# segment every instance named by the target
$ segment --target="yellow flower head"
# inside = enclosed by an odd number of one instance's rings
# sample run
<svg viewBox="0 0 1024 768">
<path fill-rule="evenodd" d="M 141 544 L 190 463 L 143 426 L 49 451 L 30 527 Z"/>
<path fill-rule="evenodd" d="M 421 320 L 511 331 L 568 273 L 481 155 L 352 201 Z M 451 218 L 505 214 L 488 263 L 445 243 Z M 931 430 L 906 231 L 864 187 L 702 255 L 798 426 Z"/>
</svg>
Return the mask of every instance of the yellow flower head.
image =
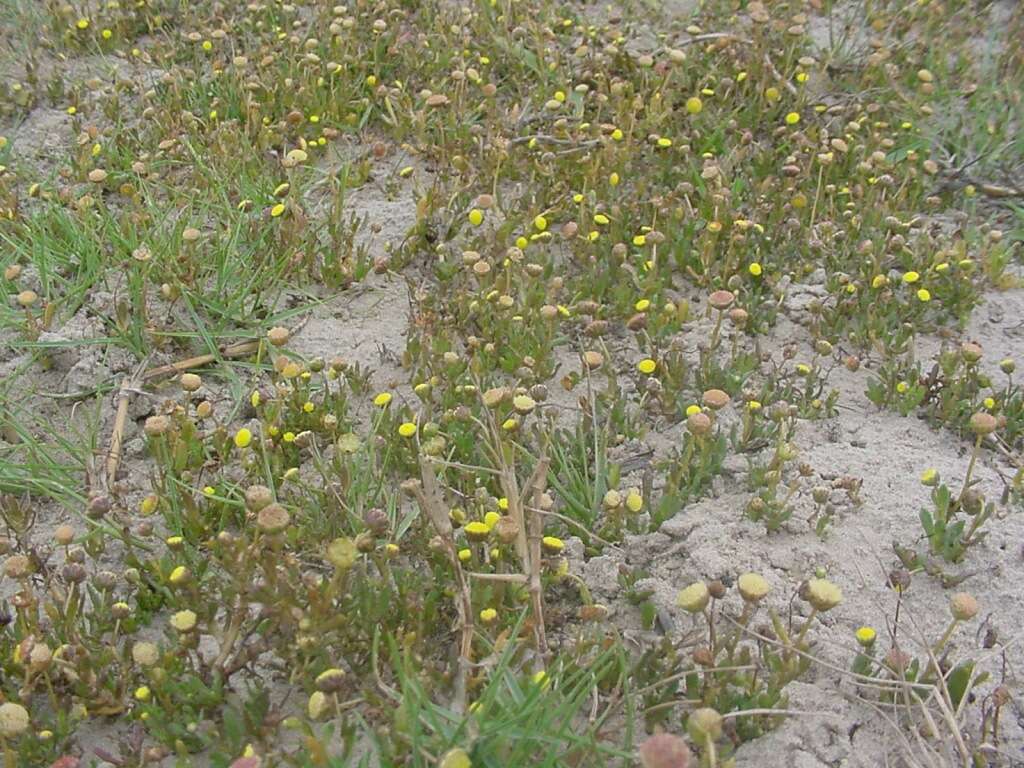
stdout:
<svg viewBox="0 0 1024 768">
<path fill-rule="evenodd" d="M 382 392 L 374 397 L 373 404 L 378 407 L 383 408 L 389 405 L 392 400 L 393 395 L 389 392 Z"/>
<path fill-rule="evenodd" d="M 234 443 L 238 448 L 243 449 L 249 446 L 252 440 L 252 432 L 247 428 L 243 427 L 237 431 L 234 437 Z"/>
<path fill-rule="evenodd" d="M 649 375 L 654 373 L 657 367 L 656 362 L 652 359 L 646 358 L 637 363 L 637 368 L 642 374 Z"/>
<path fill-rule="evenodd" d="M 752 262 L 748 267 L 748 271 L 750 275 L 754 277 L 758 277 L 762 275 L 763 271 L 761 264 L 757 262 Z"/>
<path fill-rule="evenodd" d="M 799 123 L 801 118 L 799 113 L 795 112 L 789 112 L 785 117 L 785 121 L 787 125 L 795 125 Z"/>
<path fill-rule="evenodd" d="M 415 423 L 409 422 L 403 422 L 398 428 L 399 435 L 406 438 L 409 438 L 415 435 L 417 431 L 417 427 Z"/>
<path fill-rule="evenodd" d="M 696 96 L 688 98 L 685 105 L 688 113 L 692 115 L 698 115 L 702 110 L 702 100 Z"/>
<path fill-rule="evenodd" d="M 931 301 L 931 294 L 926 288 L 922 288 L 917 291 L 917 297 L 920 301 L 925 303 Z"/>
<path fill-rule="evenodd" d="M 691 404 L 686 408 L 685 413 L 688 417 L 696 414 L 701 413 L 702 410 L 700 406 L 696 404 Z"/>
<path fill-rule="evenodd" d="M 904 282 L 908 284 L 912 284 L 918 281 L 920 277 L 919 273 L 915 271 L 909 271 L 904 274 L 902 278 Z"/>
<path fill-rule="evenodd" d="M 866 648 L 871 646 L 874 642 L 876 638 L 876 632 L 872 627 L 866 626 L 862 626 L 857 629 L 855 634 L 857 641 L 861 646 Z"/>
<path fill-rule="evenodd" d="M 469 212 L 468 217 L 469 222 L 474 226 L 479 226 L 483 222 L 484 216 L 483 211 L 474 208 Z"/>
</svg>

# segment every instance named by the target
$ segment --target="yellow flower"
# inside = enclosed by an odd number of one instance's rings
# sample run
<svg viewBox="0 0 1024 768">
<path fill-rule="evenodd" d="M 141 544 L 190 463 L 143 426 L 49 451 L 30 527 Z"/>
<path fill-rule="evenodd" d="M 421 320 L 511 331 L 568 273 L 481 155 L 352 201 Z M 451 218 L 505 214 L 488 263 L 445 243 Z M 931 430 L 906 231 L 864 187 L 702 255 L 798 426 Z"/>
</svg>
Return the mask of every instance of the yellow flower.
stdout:
<svg viewBox="0 0 1024 768">
<path fill-rule="evenodd" d="M 699 114 L 702 110 L 702 102 L 700 98 L 696 96 L 688 98 L 685 105 L 688 113 L 692 115 Z"/>
<path fill-rule="evenodd" d="M 485 522 L 473 521 L 464 526 L 464 530 L 468 538 L 472 541 L 484 541 L 488 536 L 490 529 Z"/>
<path fill-rule="evenodd" d="M 760 263 L 756 262 L 752 262 L 748 267 L 748 273 L 754 277 L 758 277 L 762 275 L 763 269 Z"/>
<path fill-rule="evenodd" d="M 636 302 L 635 307 L 636 311 L 640 312 L 644 312 L 648 310 L 651 304 L 649 300 L 645 299 L 641 299 Z"/>
<path fill-rule="evenodd" d="M 85 18 L 79 18 L 76 23 L 76 27 L 80 30 L 86 30 L 90 25 L 90 21 Z"/>
<path fill-rule="evenodd" d="M 876 631 L 872 628 L 868 626 L 862 626 L 857 629 L 855 635 L 858 643 L 863 647 L 868 647 L 872 645 L 876 638 Z"/>
<path fill-rule="evenodd" d="M 908 284 L 912 284 L 918 281 L 920 276 L 918 272 L 914 271 L 909 271 L 904 274 L 902 278 L 904 282 Z"/>
<path fill-rule="evenodd" d="M 502 519 L 500 514 L 492 510 L 486 513 L 483 520 L 483 524 L 487 526 L 488 530 L 493 529 L 495 525 Z"/>
<path fill-rule="evenodd" d="M 383 408 L 389 405 L 392 400 L 392 394 L 388 392 L 382 392 L 375 396 L 373 403 L 375 406 Z"/>
<path fill-rule="evenodd" d="M 699 405 L 695 404 L 691 404 L 686 408 L 685 413 L 688 417 L 700 413 L 702 409 Z"/>
<path fill-rule="evenodd" d="M 628 490 L 625 503 L 628 510 L 634 514 L 640 512 L 643 506 L 643 496 L 636 488 Z"/>
<path fill-rule="evenodd" d="M 566 94 L 562 91 L 556 91 L 554 95 L 554 99 L 560 103 L 564 103 L 566 99 Z"/>
<path fill-rule="evenodd" d="M 642 234 L 638 234 L 633 237 L 632 242 L 634 246 L 641 247 L 645 245 L 646 241 L 646 237 Z"/>
<path fill-rule="evenodd" d="M 922 288 L 917 291 L 917 298 L 922 302 L 929 302 L 931 299 L 931 294 L 926 288 Z"/>
<path fill-rule="evenodd" d="M 996 400 L 991 397 L 986 397 L 983 401 L 983 405 L 986 409 L 990 410 L 994 410 L 996 408 L 997 404 Z"/>
<path fill-rule="evenodd" d="M 754 412 L 758 411 L 762 408 L 762 404 L 758 401 L 754 400 L 749 401 L 747 406 L 749 411 Z"/>
<path fill-rule="evenodd" d="M 484 216 L 483 212 L 479 209 L 472 209 L 468 215 L 469 222 L 474 226 L 479 226 L 483 222 Z"/>
<path fill-rule="evenodd" d="M 872 288 L 879 289 L 885 286 L 888 282 L 886 276 L 879 274 L 874 277 L 872 281 Z"/>
<path fill-rule="evenodd" d="M 660 148 L 668 148 L 672 146 L 672 141 L 670 138 L 662 137 L 657 140 L 657 146 Z"/>
<path fill-rule="evenodd" d="M 777 101 L 781 98 L 781 94 L 777 87 L 772 86 L 765 90 L 765 96 L 767 100 L 772 101 Z"/>
<path fill-rule="evenodd" d="M 271 208 L 270 215 L 273 217 L 280 217 L 284 213 L 285 209 L 285 205 L 282 203 L 278 203 Z"/>
<path fill-rule="evenodd" d="M 173 628 L 180 632 L 187 632 L 193 629 L 196 625 L 198 616 L 193 611 L 186 609 L 173 614 L 169 620 Z"/>
<path fill-rule="evenodd" d="M 417 431 L 417 425 L 411 422 L 403 422 L 398 428 L 399 435 L 406 438 L 409 438 L 415 435 Z"/>
<path fill-rule="evenodd" d="M 612 186 L 617 186 L 620 182 L 620 175 L 616 172 L 612 172 L 609 177 L 609 184 Z"/>
<path fill-rule="evenodd" d="M 173 569 L 168 579 L 172 585 L 180 585 L 186 582 L 190 575 L 188 569 L 184 566 L 179 565 Z"/>
<path fill-rule="evenodd" d="M 564 548 L 564 542 L 559 538 L 552 536 L 546 536 L 542 538 L 542 547 L 550 554 L 557 554 L 562 552 Z"/>
<path fill-rule="evenodd" d="M 461 562 L 465 563 L 472 559 L 472 553 L 470 549 L 465 548 L 458 551 L 458 558 Z"/>
<path fill-rule="evenodd" d="M 791 125 L 795 125 L 799 123 L 801 119 L 799 113 L 795 112 L 790 112 L 785 116 L 785 120 L 786 124 Z"/>
<path fill-rule="evenodd" d="M 608 224 L 610 220 L 608 216 L 602 213 L 599 213 L 594 215 L 593 219 L 596 224 L 600 225 L 604 225 Z"/>
<path fill-rule="evenodd" d="M 539 215 L 535 217 L 533 224 L 538 231 L 542 232 L 546 230 L 548 226 L 548 222 L 544 215 Z"/>
<path fill-rule="evenodd" d="M 802 363 L 798 363 L 795 367 L 796 372 L 800 375 L 805 376 L 811 372 L 811 368 L 806 364 Z"/>
<path fill-rule="evenodd" d="M 148 701 L 151 697 L 151 691 L 149 687 L 143 685 L 137 688 L 134 693 L 134 698 L 140 702 L 144 702 Z"/>
<path fill-rule="evenodd" d="M 697 613 L 703 610 L 706 606 L 710 597 L 709 589 L 705 583 L 701 581 L 692 584 L 679 592 L 677 599 L 677 604 L 686 611 L 690 613 Z"/>
<path fill-rule="evenodd" d="M 243 449 L 249 446 L 252 440 L 252 432 L 247 428 L 243 427 L 237 431 L 234 437 L 234 443 L 238 448 Z"/>
<path fill-rule="evenodd" d="M 611 134 L 611 138 L 615 141 L 619 141 L 623 140 L 624 136 L 622 129 L 615 128 Z"/>
<path fill-rule="evenodd" d="M 288 443 L 292 443 L 295 441 L 296 437 L 295 433 L 291 431 L 286 431 L 283 435 L 284 442 Z"/>
<path fill-rule="evenodd" d="M 205 40 L 202 44 L 203 50 L 208 52 L 212 50 L 213 46 L 212 42 L 209 40 Z"/>
<path fill-rule="evenodd" d="M 649 375 L 654 373 L 657 367 L 656 362 L 652 359 L 646 358 L 637 363 L 637 368 L 642 374 Z"/>
<path fill-rule="evenodd" d="M 498 615 L 496 610 L 492 608 L 488 608 L 481 610 L 479 616 L 482 623 L 486 624 L 490 624 L 494 622 Z"/>
<path fill-rule="evenodd" d="M 216 491 L 212 486 L 207 486 L 202 489 L 205 496 L 211 497 L 215 495 Z"/>
<path fill-rule="evenodd" d="M 104 40 L 110 40 L 113 35 L 112 30 L 108 29 L 102 29 L 101 35 Z"/>
<path fill-rule="evenodd" d="M 255 408 L 259 406 L 261 401 L 261 397 L 258 390 L 254 390 L 251 395 L 250 400 L 252 407 Z"/>
<path fill-rule="evenodd" d="M 315 409 L 315 404 L 309 401 L 308 401 L 303 404 L 302 409 L 305 413 L 312 413 Z"/>
<path fill-rule="evenodd" d="M 937 484 L 938 480 L 938 471 L 933 468 L 928 468 L 921 474 L 920 481 L 925 487 L 931 487 Z"/>
</svg>

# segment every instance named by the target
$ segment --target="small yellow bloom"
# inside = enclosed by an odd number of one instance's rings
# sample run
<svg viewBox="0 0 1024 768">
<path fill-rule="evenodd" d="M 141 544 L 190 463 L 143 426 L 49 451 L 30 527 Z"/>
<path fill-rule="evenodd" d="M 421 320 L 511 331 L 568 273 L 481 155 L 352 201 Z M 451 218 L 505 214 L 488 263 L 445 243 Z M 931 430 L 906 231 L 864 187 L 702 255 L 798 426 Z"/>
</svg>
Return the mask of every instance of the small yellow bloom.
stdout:
<svg viewBox="0 0 1024 768">
<path fill-rule="evenodd" d="M 564 548 L 564 542 L 559 538 L 552 536 L 546 536 L 542 538 L 542 547 L 550 554 L 557 554 L 562 552 Z"/>
<path fill-rule="evenodd" d="M 501 518 L 500 514 L 492 510 L 486 513 L 483 520 L 484 525 L 486 525 L 489 530 L 494 528 Z"/>
<path fill-rule="evenodd" d="M 879 274 L 874 277 L 872 281 L 872 288 L 879 289 L 887 285 L 888 281 L 886 276 Z"/>
<path fill-rule="evenodd" d="M 646 241 L 646 237 L 642 234 L 638 234 L 633 237 L 632 242 L 634 246 L 641 247 L 645 245 Z"/>
<path fill-rule="evenodd" d="M 548 226 L 548 222 L 544 215 L 539 215 L 535 217 L 533 224 L 538 231 L 542 232 L 546 230 Z"/>
<path fill-rule="evenodd" d="M 768 101 L 777 101 L 781 98 L 781 94 L 778 88 L 773 86 L 765 89 L 765 96 Z"/>
<path fill-rule="evenodd" d="M 212 486 L 207 486 L 203 488 L 203 492 L 207 497 L 211 497 L 215 495 L 216 491 Z"/>
<path fill-rule="evenodd" d="M 488 608 L 481 610 L 479 615 L 480 619 L 483 624 L 490 624 L 494 622 L 498 615 L 496 610 L 492 608 Z"/>
<path fill-rule="evenodd" d="M 270 215 L 275 218 L 280 217 L 285 211 L 285 205 L 282 203 L 278 203 L 271 208 Z"/>
<path fill-rule="evenodd" d="M 415 423 L 409 422 L 403 422 L 398 428 L 399 435 L 406 438 L 409 438 L 415 435 L 417 431 L 417 427 Z"/>
<path fill-rule="evenodd" d="M 295 441 L 296 437 L 295 433 L 291 431 L 286 431 L 283 435 L 283 441 L 287 443 L 292 443 Z"/>
<path fill-rule="evenodd" d="M 86 30 L 90 25 L 90 21 L 85 18 L 79 18 L 76 23 L 76 27 L 80 30 Z"/>
<path fill-rule="evenodd" d="M 609 184 L 612 186 L 618 186 L 621 180 L 619 174 L 616 172 L 612 172 L 609 177 Z"/>
<path fill-rule="evenodd" d="M 791 125 L 795 125 L 799 123 L 801 119 L 799 113 L 795 112 L 790 112 L 785 116 L 785 120 L 786 124 Z"/>
<path fill-rule="evenodd" d="M 702 409 L 698 404 L 691 404 L 686 408 L 685 413 L 688 417 L 700 413 Z"/>
<path fill-rule="evenodd" d="M 315 403 L 308 401 L 303 404 L 302 409 L 305 413 L 312 413 L 315 409 Z"/>
<path fill-rule="evenodd" d="M 983 406 L 988 410 L 995 410 L 997 403 L 995 399 L 991 397 L 986 397 L 983 401 Z"/>
<path fill-rule="evenodd" d="M 763 269 L 760 263 L 756 262 L 752 262 L 748 267 L 748 273 L 754 277 L 758 277 L 762 275 Z"/>
<path fill-rule="evenodd" d="M 388 406 L 392 400 L 392 394 L 388 392 L 382 392 L 375 396 L 373 403 L 376 406 L 382 408 Z"/>
<path fill-rule="evenodd" d="M 618 142 L 623 140 L 624 136 L 622 129 L 615 128 L 611 133 L 611 137 L 614 141 Z"/>
<path fill-rule="evenodd" d="M 654 373 L 657 367 L 656 362 L 652 359 L 646 358 L 637 363 L 637 368 L 642 374 L 649 375 Z"/>
<path fill-rule="evenodd" d="M 180 585 L 188 581 L 190 574 L 187 568 L 179 565 L 173 569 L 168 578 L 169 582 L 173 585 Z"/>
<path fill-rule="evenodd" d="M 914 271 L 909 271 L 904 274 L 902 278 L 904 282 L 908 284 L 912 284 L 918 281 L 920 276 L 918 272 Z"/>
<path fill-rule="evenodd" d="M 608 224 L 610 220 L 608 216 L 602 213 L 599 213 L 594 215 L 593 219 L 596 224 L 600 225 L 604 225 Z"/>
<path fill-rule="evenodd" d="M 747 408 L 751 412 L 757 412 L 762 408 L 762 404 L 758 401 L 752 400 L 748 402 Z"/>
<path fill-rule="evenodd" d="M 148 701 L 151 697 L 151 691 L 149 687 L 145 686 L 140 686 L 135 690 L 134 694 L 134 698 L 140 702 L 144 702 Z"/>
<path fill-rule="evenodd" d="M 701 99 L 696 96 L 694 96 L 687 99 L 685 106 L 688 113 L 695 116 L 701 112 L 703 107 Z"/>
<path fill-rule="evenodd" d="M 483 212 L 479 209 L 472 209 L 468 215 L 469 222 L 474 226 L 479 226 L 483 222 L 484 216 Z"/>
<path fill-rule="evenodd" d="M 110 40 L 113 35 L 112 30 L 108 29 L 102 29 L 101 35 L 104 40 Z"/>
<path fill-rule="evenodd" d="M 876 638 L 876 631 L 872 628 L 868 626 L 863 626 L 858 628 L 855 633 L 857 641 L 862 647 L 868 647 L 872 645 Z"/>
<path fill-rule="evenodd" d="M 909 384 L 905 381 L 901 381 L 897 383 L 896 389 L 899 394 L 905 394 L 909 388 Z"/>
<path fill-rule="evenodd" d="M 644 312 L 648 310 L 651 304 L 651 302 L 647 299 L 641 299 L 636 302 L 635 307 L 636 311 L 640 312 Z"/>
<path fill-rule="evenodd" d="M 237 431 L 234 437 L 234 443 L 238 448 L 243 449 L 249 446 L 252 440 L 252 432 L 247 428 L 243 427 Z"/>
<path fill-rule="evenodd" d="M 671 139 L 666 137 L 662 137 L 657 140 L 657 146 L 660 148 L 670 148 L 673 143 Z"/>
<path fill-rule="evenodd" d="M 928 468 L 920 475 L 920 482 L 927 487 L 931 487 L 938 484 L 938 471 L 933 468 Z"/>
<path fill-rule="evenodd" d="M 458 551 L 458 558 L 461 562 L 465 563 L 471 560 L 472 556 L 471 549 L 465 548 Z"/>
<path fill-rule="evenodd" d="M 922 288 L 917 291 L 917 298 L 922 302 L 929 302 L 931 299 L 931 294 L 926 288 Z"/>
<path fill-rule="evenodd" d="M 509 507 L 509 502 L 506 497 L 502 497 L 497 500 L 497 505 L 499 509 L 503 511 L 507 511 Z"/>
</svg>

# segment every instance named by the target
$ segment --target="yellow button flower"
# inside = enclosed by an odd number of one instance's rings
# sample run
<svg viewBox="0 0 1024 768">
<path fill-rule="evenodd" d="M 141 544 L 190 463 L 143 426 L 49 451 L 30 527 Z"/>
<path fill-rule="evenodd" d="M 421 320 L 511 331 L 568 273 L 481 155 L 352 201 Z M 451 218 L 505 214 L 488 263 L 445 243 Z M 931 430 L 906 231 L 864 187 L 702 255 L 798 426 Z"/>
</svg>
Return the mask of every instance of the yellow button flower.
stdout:
<svg viewBox="0 0 1024 768">
<path fill-rule="evenodd" d="M 243 449 L 249 446 L 252 440 L 252 432 L 247 428 L 243 427 L 237 431 L 234 437 L 234 443 L 238 448 Z"/>
<path fill-rule="evenodd" d="M 654 373 L 657 367 L 656 362 L 652 359 L 646 358 L 637 363 L 637 368 L 642 374 L 649 375 Z"/>
<path fill-rule="evenodd" d="M 407 438 L 414 436 L 417 432 L 417 427 L 415 423 L 409 422 L 403 422 L 398 428 L 398 432 L 400 436 Z"/>
</svg>

